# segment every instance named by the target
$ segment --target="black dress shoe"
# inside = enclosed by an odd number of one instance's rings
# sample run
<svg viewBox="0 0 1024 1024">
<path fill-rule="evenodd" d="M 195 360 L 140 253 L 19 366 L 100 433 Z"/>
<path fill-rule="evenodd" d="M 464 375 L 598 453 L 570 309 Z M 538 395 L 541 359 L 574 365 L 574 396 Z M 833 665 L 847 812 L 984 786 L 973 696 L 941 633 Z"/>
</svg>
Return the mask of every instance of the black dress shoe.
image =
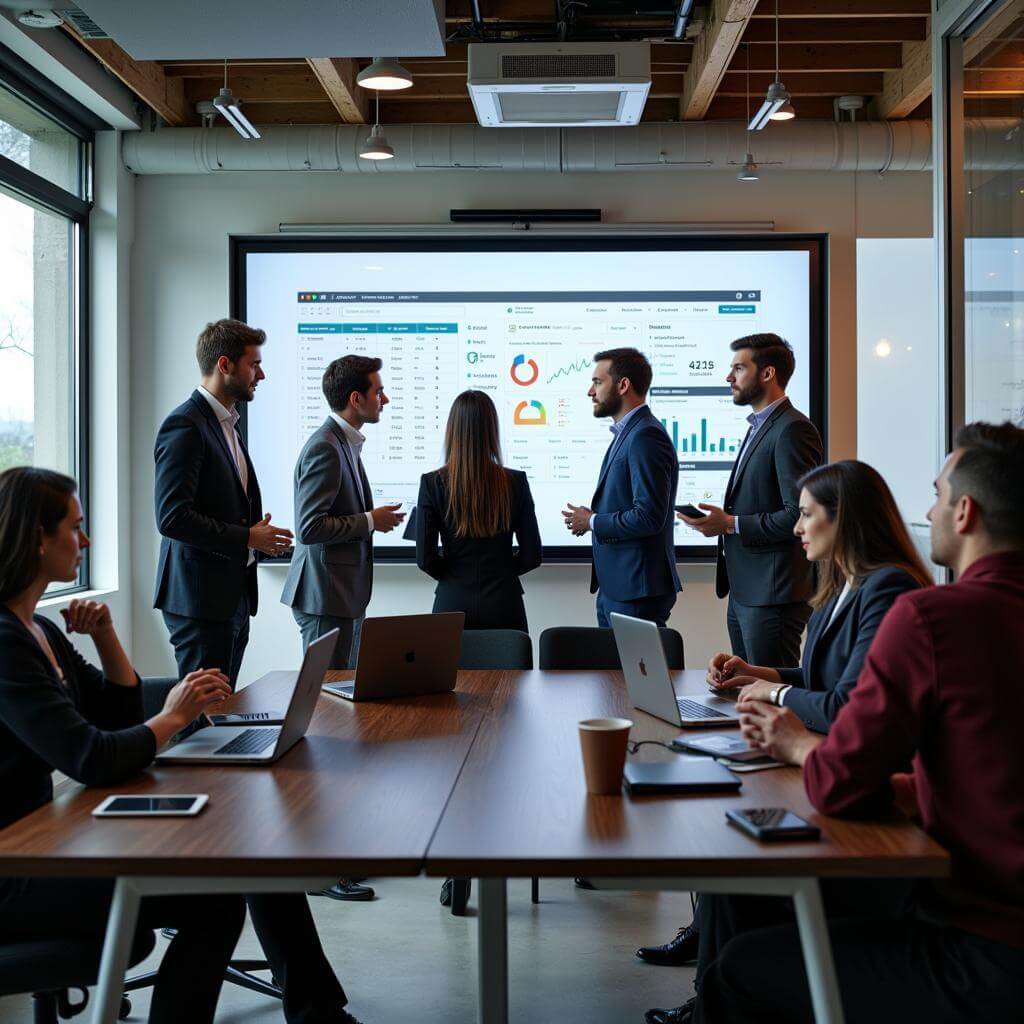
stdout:
<svg viewBox="0 0 1024 1024">
<path fill-rule="evenodd" d="M 666 1009 L 654 1008 L 645 1012 L 645 1024 L 691 1024 L 696 998 L 692 998 L 677 1008 Z"/>
<path fill-rule="evenodd" d="M 338 900 L 347 901 L 369 901 L 374 899 L 375 893 L 374 888 L 356 883 L 350 879 L 340 879 L 336 884 L 322 890 L 310 891 L 309 895 L 324 896 Z"/>
<path fill-rule="evenodd" d="M 574 882 L 575 886 L 580 889 L 590 891 L 596 891 L 596 886 L 592 884 L 590 880 L 584 877 L 575 877 Z"/>
<path fill-rule="evenodd" d="M 692 924 L 679 929 L 675 938 L 669 942 L 659 946 L 643 947 L 636 950 L 636 956 L 647 963 L 662 966 L 680 966 L 696 964 L 698 955 L 699 934 Z"/>
</svg>

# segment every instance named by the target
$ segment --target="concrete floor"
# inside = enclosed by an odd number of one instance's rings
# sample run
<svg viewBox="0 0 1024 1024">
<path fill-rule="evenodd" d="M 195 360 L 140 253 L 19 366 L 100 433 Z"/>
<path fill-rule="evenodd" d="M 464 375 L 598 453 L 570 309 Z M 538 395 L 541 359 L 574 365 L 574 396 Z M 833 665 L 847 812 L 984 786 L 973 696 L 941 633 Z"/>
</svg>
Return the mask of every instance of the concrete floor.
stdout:
<svg viewBox="0 0 1024 1024">
<path fill-rule="evenodd" d="M 577 890 L 569 879 L 541 881 L 541 904 L 530 904 L 529 881 L 511 881 L 509 888 L 510 1014 L 512 1024 L 641 1024 L 646 1007 L 677 1005 L 692 995 L 693 969 L 650 967 L 633 957 L 637 945 L 666 941 L 692 916 L 687 893 L 598 892 Z M 313 897 L 311 903 L 325 949 L 349 996 L 349 1010 L 366 1024 L 395 1024 L 399 1022 L 473 1024 L 476 1010 L 476 917 L 456 918 L 438 904 L 438 879 L 372 879 L 378 897 L 373 903 L 351 904 Z M 283 1020 L 279 1003 L 229 984 L 222 990 L 217 1021 L 226 1024 L 274 1024 Z M 18 996 L 0 999 L 0 1024 L 31 1024 L 30 998 Z M 237 950 L 240 957 L 260 956 L 251 928 L 247 926 Z M 146 1021 L 148 994 L 134 993 L 131 1021 Z M 166 940 L 159 938 L 154 964 Z M 88 1023 L 89 1013 L 75 1020 Z M 476 908 L 474 891 L 469 912 Z"/>
</svg>

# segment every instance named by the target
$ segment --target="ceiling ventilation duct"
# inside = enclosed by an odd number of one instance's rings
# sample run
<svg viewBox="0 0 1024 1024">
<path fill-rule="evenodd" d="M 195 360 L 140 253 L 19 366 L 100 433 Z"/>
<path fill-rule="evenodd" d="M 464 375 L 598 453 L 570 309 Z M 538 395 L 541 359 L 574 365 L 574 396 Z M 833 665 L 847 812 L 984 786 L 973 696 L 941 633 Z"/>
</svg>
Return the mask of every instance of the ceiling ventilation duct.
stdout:
<svg viewBox="0 0 1024 1024">
<path fill-rule="evenodd" d="M 649 42 L 628 43 L 552 43 L 470 44 L 468 48 L 468 90 L 480 124 L 485 127 L 596 127 L 634 125 L 639 122 L 651 84 Z"/>
</svg>

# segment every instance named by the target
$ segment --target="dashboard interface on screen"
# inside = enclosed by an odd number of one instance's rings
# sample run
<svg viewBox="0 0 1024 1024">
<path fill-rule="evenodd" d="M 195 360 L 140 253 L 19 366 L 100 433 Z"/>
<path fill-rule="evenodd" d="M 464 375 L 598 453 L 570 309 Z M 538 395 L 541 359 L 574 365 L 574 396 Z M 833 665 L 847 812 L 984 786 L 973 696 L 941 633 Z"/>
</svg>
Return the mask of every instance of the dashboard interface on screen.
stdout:
<svg viewBox="0 0 1024 1024">
<path fill-rule="evenodd" d="M 483 249 L 478 241 L 437 243 L 420 238 L 371 244 L 356 240 L 317 242 L 234 240 L 236 314 L 267 332 L 262 364 L 267 375 L 247 413 L 248 446 L 260 477 L 264 507 L 279 524 L 293 527 L 292 472 L 301 447 L 328 415 L 320 380 L 329 361 L 349 353 L 380 357 L 388 404 L 378 424 L 366 426 L 362 456 L 376 504 L 402 502 L 406 512 L 414 508 L 421 475 L 442 465 L 445 423 L 453 399 L 466 388 L 487 391 L 498 409 L 505 465 L 527 472 L 548 556 L 588 557 L 591 537 L 572 538 L 560 515 L 567 502 L 590 505 L 610 434 L 611 419 L 595 419 L 588 393 L 596 351 L 629 345 L 645 352 L 655 371 L 648 402 L 679 454 L 678 503 L 721 502 L 733 461 L 746 431 L 749 408 L 735 406 L 727 380 L 733 338 L 761 331 L 777 332 L 793 345 L 797 367 L 788 392 L 799 409 L 820 414 L 820 395 L 811 396 L 820 340 L 817 323 L 818 241 L 799 240 L 706 242 L 614 240 L 605 237 L 579 249 L 580 241 L 496 239 Z M 681 555 L 710 554 L 714 544 L 680 523 L 675 528 Z M 397 531 L 376 538 L 377 555 L 409 555 L 414 545 Z"/>
</svg>

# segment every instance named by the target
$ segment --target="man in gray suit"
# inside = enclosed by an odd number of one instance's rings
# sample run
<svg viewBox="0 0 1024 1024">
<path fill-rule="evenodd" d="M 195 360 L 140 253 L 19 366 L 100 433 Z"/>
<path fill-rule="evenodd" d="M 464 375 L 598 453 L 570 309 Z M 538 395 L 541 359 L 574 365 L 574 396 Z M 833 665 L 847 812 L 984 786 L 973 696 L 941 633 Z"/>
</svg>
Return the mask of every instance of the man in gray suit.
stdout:
<svg viewBox="0 0 1024 1024">
<path fill-rule="evenodd" d="M 322 387 L 331 413 L 309 439 L 300 454 L 294 472 L 295 547 L 281 601 L 291 607 L 302 634 L 304 647 L 336 627 L 340 632 L 332 666 L 336 668 L 355 667 L 360 629 L 372 591 L 373 569 L 372 534 L 389 532 L 405 519 L 397 504 L 373 508 L 371 490 L 360 455 L 365 438 L 360 429 L 368 423 L 377 423 L 388 400 L 380 377 L 381 359 L 350 355 L 334 360 L 324 372 Z"/>
<path fill-rule="evenodd" d="M 722 507 L 701 503 L 708 514 L 699 520 L 679 514 L 683 521 L 706 537 L 718 537 L 716 588 L 719 598 L 729 596 L 727 623 L 733 653 L 750 663 L 772 667 L 796 667 L 799 663 L 801 637 L 811 611 L 808 601 L 814 590 L 813 569 L 792 531 L 799 516 L 799 478 L 822 462 L 822 441 L 814 424 L 792 406 L 784 391 L 796 366 L 790 345 L 775 334 L 755 334 L 731 342 L 733 357 L 728 378 L 735 405 L 751 405 L 750 426 L 733 467 Z"/>
</svg>

